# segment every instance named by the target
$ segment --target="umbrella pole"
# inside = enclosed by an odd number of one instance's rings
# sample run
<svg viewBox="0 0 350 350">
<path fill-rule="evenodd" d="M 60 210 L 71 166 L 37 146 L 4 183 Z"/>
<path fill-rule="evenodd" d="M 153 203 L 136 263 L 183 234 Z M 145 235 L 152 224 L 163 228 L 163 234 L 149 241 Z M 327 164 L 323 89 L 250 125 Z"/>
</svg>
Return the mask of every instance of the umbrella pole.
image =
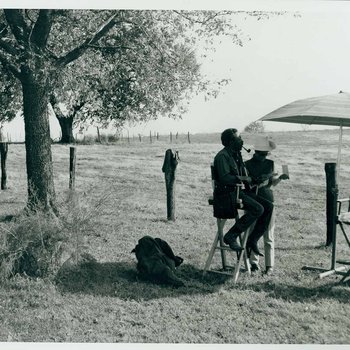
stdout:
<svg viewBox="0 0 350 350">
<path fill-rule="evenodd" d="M 343 124 L 344 123 L 340 122 L 339 137 L 338 147 L 337 162 L 337 181 L 339 177 L 340 168 L 341 158 L 341 156 L 342 141 L 343 131 Z"/>
<path fill-rule="evenodd" d="M 340 123 L 339 135 L 338 150 L 337 160 L 336 173 L 336 181 L 335 186 L 338 192 L 338 186 L 340 169 L 341 157 L 342 140 L 343 132 L 343 126 L 341 121 Z M 333 233 L 332 242 L 332 252 L 331 265 L 331 269 L 335 269 L 336 263 L 336 228 L 335 228 Z M 333 215 L 337 215 L 337 212 L 333 214 Z M 336 225 L 336 223 L 333 224 Z"/>
</svg>

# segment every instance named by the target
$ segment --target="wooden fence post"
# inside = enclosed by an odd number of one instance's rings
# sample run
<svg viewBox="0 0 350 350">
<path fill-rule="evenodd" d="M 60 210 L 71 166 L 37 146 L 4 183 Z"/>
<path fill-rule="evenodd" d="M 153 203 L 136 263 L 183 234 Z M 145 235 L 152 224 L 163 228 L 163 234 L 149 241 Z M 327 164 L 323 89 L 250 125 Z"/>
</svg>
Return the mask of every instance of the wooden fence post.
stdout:
<svg viewBox="0 0 350 350">
<path fill-rule="evenodd" d="M 176 141 L 178 138 L 178 131 L 176 134 Z"/>
<path fill-rule="evenodd" d="M 75 187 L 75 178 L 76 160 L 76 147 L 70 147 L 70 165 L 69 172 L 70 176 L 69 183 L 69 189 L 73 190 Z"/>
<path fill-rule="evenodd" d="M 159 133 L 157 131 L 157 134 L 156 139 L 159 140 Z"/>
<path fill-rule="evenodd" d="M 130 143 L 129 129 L 127 132 L 127 138 L 129 145 Z"/>
<path fill-rule="evenodd" d="M 165 173 L 165 178 L 167 198 L 167 220 L 175 221 L 176 216 L 175 215 L 175 175 L 176 169 L 179 159 L 178 151 L 173 152 L 171 149 L 166 150 L 162 171 Z"/>
<path fill-rule="evenodd" d="M 336 249 L 336 232 L 337 208 L 338 190 L 338 186 L 336 180 L 336 163 L 325 163 L 326 181 L 326 209 L 327 231 L 326 246 L 333 245 L 332 250 L 332 258 L 331 269 L 335 269 Z"/>
<path fill-rule="evenodd" d="M 187 136 L 188 138 L 188 143 L 191 143 L 190 138 L 190 134 L 189 131 Z"/>
<path fill-rule="evenodd" d="M 4 142 L 0 142 L 0 146 L 1 162 L 1 190 L 3 190 L 7 189 L 7 179 L 6 166 L 6 162 L 8 150 L 8 143 Z"/>
<path fill-rule="evenodd" d="M 97 127 L 97 138 L 99 143 L 101 143 L 101 138 L 100 134 L 99 127 Z"/>
<path fill-rule="evenodd" d="M 150 130 L 150 143 L 152 143 L 152 132 Z"/>
<path fill-rule="evenodd" d="M 172 143 L 172 132 L 170 132 L 170 143 Z"/>
</svg>

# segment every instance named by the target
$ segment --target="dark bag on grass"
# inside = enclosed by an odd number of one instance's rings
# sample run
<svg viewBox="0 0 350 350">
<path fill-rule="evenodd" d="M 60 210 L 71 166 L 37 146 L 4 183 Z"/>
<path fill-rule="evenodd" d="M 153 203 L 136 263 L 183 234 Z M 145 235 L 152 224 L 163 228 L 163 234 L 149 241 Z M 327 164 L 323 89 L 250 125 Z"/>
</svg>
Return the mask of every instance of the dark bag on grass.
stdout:
<svg viewBox="0 0 350 350">
<path fill-rule="evenodd" d="M 131 251 L 136 254 L 137 261 L 138 259 L 137 267 L 140 277 L 150 280 L 157 283 L 166 283 L 177 287 L 185 285 L 175 274 L 176 267 L 180 265 L 183 261 L 182 257 L 175 256 L 171 248 L 167 242 L 159 238 L 153 238 L 149 236 L 143 236 L 138 242 L 135 248 Z"/>
</svg>

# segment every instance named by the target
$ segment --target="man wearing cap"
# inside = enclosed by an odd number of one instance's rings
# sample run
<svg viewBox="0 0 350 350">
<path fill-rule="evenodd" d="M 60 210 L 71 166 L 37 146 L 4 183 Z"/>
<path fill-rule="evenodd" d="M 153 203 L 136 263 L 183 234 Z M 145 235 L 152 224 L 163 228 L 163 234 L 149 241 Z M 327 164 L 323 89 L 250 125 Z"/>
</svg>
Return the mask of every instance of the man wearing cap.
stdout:
<svg viewBox="0 0 350 350">
<path fill-rule="evenodd" d="M 252 183 L 252 178 L 247 176 L 240 151 L 242 150 L 243 142 L 237 133 L 236 129 L 231 128 L 223 131 L 221 135 L 221 140 L 224 147 L 214 158 L 214 178 L 215 182 L 214 197 L 214 216 L 221 218 L 235 217 L 235 213 L 237 206 L 233 203 L 235 196 L 231 195 L 237 191 L 237 184 L 241 184 L 244 180 L 248 185 Z M 245 231 L 256 221 L 258 225 L 256 225 L 251 235 L 254 239 L 247 242 L 247 248 L 248 252 L 253 251 L 258 255 L 262 255 L 258 249 L 256 237 L 260 238 L 268 227 L 273 209 L 272 202 L 261 197 L 250 191 L 239 191 L 239 197 L 242 202 L 245 214 L 237 220 L 230 230 L 224 235 L 224 243 L 229 245 L 232 250 L 239 251 L 243 249 L 237 241 L 238 236 Z M 225 204 L 229 206 L 228 210 L 232 212 L 232 216 L 228 216 L 226 210 L 225 216 L 221 216 L 216 207 L 220 209 L 220 203 L 221 199 L 225 200 Z"/>
<path fill-rule="evenodd" d="M 279 176 L 275 172 L 274 165 L 274 161 L 266 158 L 271 151 L 276 148 L 276 145 L 270 137 L 265 135 L 255 135 L 254 148 L 255 152 L 252 158 L 245 162 L 246 169 L 253 180 L 252 182 L 256 184 L 257 195 L 269 201 L 273 204 L 274 200 L 273 193 L 270 186 L 276 186 L 281 180 L 285 180 L 289 178 L 289 176 L 285 174 Z M 272 274 L 274 265 L 274 221 L 271 217 L 270 223 L 270 227 L 266 228 L 265 232 L 261 232 L 264 238 L 264 245 L 266 274 Z M 257 254 L 253 251 L 250 257 L 251 269 L 253 272 L 259 270 L 259 259 Z M 253 240 L 257 241 L 260 237 L 249 236 L 248 241 Z"/>
</svg>

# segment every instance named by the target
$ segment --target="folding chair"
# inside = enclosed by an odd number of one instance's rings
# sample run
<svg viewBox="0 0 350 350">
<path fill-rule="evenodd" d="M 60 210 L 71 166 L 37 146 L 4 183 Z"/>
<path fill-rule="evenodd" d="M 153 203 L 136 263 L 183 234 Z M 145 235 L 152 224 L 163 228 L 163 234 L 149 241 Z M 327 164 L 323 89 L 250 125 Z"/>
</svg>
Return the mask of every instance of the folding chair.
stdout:
<svg viewBox="0 0 350 350">
<path fill-rule="evenodd" d="M 339 226 L 350 249 L 350 241 L 346 233 L 344 226 L 350 226 L 350 198 L 345 198 L 347 199 L 338 199 L 337 202 L 338 205 L 337 220 L 336 222 Z M 343 272 L 343 277 L 340 281 L 339 283 L 344 283 L 350 280 L 350 268 L 347 272 Z M 336 261 L 339 263 L 345 265 L 350 265 L 350 261 L 338 260 Z M 342 204 L 347 202 L 348 204 L 347 211 L 342 211 Z"/>
<path fill-rule="evenodd" d="M 223 230 L 227 219 L 217 218 L 217 232 L 210 250 L 203 272 L 203 276 L 208 272 L 212 272 L 226 275 L 233 276 L 234 280 L 234 283 L 236 283 L 238 279 L 242 262 L 244 261 L 245 267 L 249 275 L 251 274 L 250 265 L 247 254 L 246 249 L 246 244 L 250 233 L 254 226 L 253 223 L 240 237 L 240 243 L 243 249 L 241 252 L 236 252 L 224 244 L 223 239 Z M 216 251 L 220 251 L 221 255 L 222 269 L 209 269 Z M 237 258 L 234 266 L 227 264 L 227 259 L 226 252 L 236 253 Z M 213 168 L 213 164 L 211 166 L 212 183 L 213 191 L 215 185 Z M 213 205 L 213 195 L 208 200 L 209 205 Z M 238 198 L 239 192 L 241 185 L 237 185 L 237 200 Z M 235 219 L 236 221 L 239 217 L 239 213 Z M 238 210 L 242 215 L 243 210 Z"/>
</svg>

